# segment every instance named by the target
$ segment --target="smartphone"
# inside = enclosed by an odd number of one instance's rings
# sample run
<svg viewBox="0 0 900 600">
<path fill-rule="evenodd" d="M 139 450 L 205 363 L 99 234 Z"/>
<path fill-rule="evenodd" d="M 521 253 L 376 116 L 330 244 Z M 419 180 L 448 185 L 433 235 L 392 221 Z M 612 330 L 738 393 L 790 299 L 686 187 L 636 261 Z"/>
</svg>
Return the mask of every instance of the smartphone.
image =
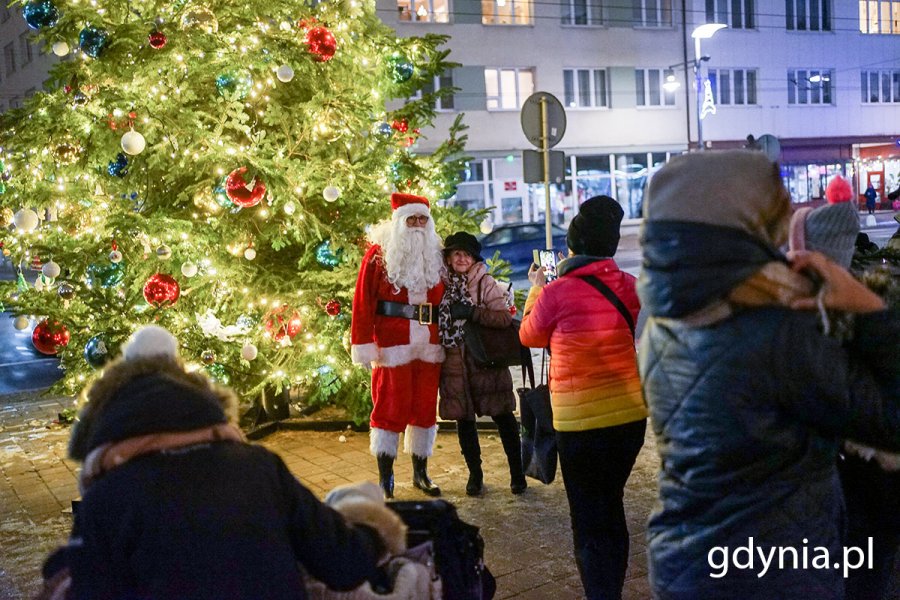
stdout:
<svg viewBox="0 0 900 600">
<path fill-rule="evenodd" d="M 535 249 L 533 252 L 533 259 L 535 264 L 544 268 L 545 275 L 548 282 L 557 279 L 557 267 L 555 253 L 551 250 L 541 250 Z"/>
</svg>

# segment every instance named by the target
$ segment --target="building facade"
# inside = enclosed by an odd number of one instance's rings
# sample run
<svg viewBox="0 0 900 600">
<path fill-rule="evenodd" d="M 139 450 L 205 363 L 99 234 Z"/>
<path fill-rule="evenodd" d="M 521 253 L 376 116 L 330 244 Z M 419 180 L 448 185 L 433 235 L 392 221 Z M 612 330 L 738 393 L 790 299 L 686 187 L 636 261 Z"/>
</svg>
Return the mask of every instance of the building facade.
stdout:
<svg viewBox="0 0 900 600">
<path fill-rule="evenodd" d="M 25 99 L 42 88 L 50 66 L 60 59 L 51 53 L 47 53 L 39 46 L 33 43 L 29 35 L 30 31 L 23 18 L 19 7 L 9 8 L 6 1 L 1 1 L 0 6 L 0 51 L 2 51 L 2 62 L 0 62 L 0 112 L 20 107 Z"/>
</svg>

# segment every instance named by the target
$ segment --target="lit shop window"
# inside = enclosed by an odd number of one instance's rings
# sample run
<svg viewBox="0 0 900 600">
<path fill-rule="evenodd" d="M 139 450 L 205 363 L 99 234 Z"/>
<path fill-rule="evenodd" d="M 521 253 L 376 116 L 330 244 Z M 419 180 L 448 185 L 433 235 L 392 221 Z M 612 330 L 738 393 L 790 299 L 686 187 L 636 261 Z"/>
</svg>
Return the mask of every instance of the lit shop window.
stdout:
<svg viewBox="0 0 900 600">
<path fill-rule="evenodd" d="M 786 0 L 785 13 L 787 30 L 807 31 L 831 31 L 831 13 L 830 0 Z"/>
<path fill-rule="evenodd" d="M 603 24 L 602 17 L 602 8 L 600 0 L 561 0 L 561 22 L 563 25 L 586 26 L 595 26 Z"/>
<path fill-rule="evenodd" d="M 746 69 L 710 69 L 708 75 L 717 105 L 732 105 L 757 104 L 757 75 L 756 70 Z"/>
<path fill-rule="evenodd" d="M 636 102 L 637 106 L 675 106 L 675 92 L 667 90 L 663 87 L 663 83 L 669 75 L 674 76 L 674 71 L 669 69 L 635 69 L 636 96 Z"/>
<path fill-rule="evenodd" d="M 449 0 L 398 0 L 397 5 L 400 21 L 405 21 L 445 23 L 449 22 Z"/>
<path fill-rule="evenodd" d="M 891 70 L 867 70 L 861 72 L 861 99 L 863 103 L 900 103 L 900 70 Z"/>
<path fill-rule="evenodd" d="M 605 69 L 565 69 L 563 73 L 564 85 L 564 103 L 566 107 L 575 108 L 608 107 L 608 86 L 607 73 Z"/>
<path fill-rule="evenodd" d="M 728 25 L 731 29 L 751 29 L 755 27 L 754 14 L 754 0 L 706 0 L 706 17 L 707 23 L 720 23 Z M 800 0 L 801 3 L 806 0 Z"/>
<path fill-rule="evenodd" d="M 811 69 L 807 70 L 789 70 L 787 74 L 788 83 L 788 104 L 833 104 L 833 98 L 832 92 L 833 86 L 833 72 L 829 69 Z"/>
<path fill-rule="evenodd" d="M 900 0 L 860 0 L 859 5 L 860 32 L 870 34 L 900 34 Z"/>
<path fill-rule="evenodd" d="M 482 0 L 482 23 L 486 25 L 532 25 L 532 8 L 530 0 Z"/>
<path fill-rule="evenodd" d="M 502 69 L 496 68 L 485 68 L 486 106 L 488 110 L 519 110 L 523 103 L 534 91 L 534 75 L 532 69 L 506 68 Z"/>
<path fill-rule="evenodd" d="M 669 27 L 672 23 L 672 13 L 671 0 L 634 0 L 633 9 L 633 21 L 636 26 L 651 27 Z"/>
</svg>

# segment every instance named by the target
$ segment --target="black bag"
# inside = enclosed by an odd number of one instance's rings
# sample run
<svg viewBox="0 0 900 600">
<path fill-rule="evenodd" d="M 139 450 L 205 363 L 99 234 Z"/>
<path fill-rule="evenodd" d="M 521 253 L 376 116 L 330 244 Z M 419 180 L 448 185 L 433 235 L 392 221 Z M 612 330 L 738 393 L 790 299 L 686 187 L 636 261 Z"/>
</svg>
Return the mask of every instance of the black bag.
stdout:
<svg viewBox="0 0 900 600">
<path fill-rule="evenodd" d="M 522 462 L 525 475 L 547 484 L 552 483 L 555 478 L 558 460 L 556 438 L 553 426 L 553 419 L 549 388 L 546 382 L 535 386 L 533 367 L 530 362 L 523 366 L 523 383 L 526 369 L 530 380 L 531 388 L 517 388 L 521 421 L 521 444 Z M 542 357 L 541 378 L 543 382 L 546 354 Z"/>
<path fill-rule="evenodd" d="M 454 506 L 445 500 L 426 501 L 393 501 L 385 504 L 400 516 L 408 527 L 407 546 L 412 547 L 430 540 L 433 545 L 437 572 L 441 579 L 444 600 L 491 600 L 496 592 L 496 581 L 483 562 L 484 542 L 477 527 L 463 522 L 458 516 Z"/>
<path fill-rule="evenodd" d="M 519 331 L 520 321 L 514 320 L 507 328 L 492 328 L 475 322 L 471 320 L 467 320 L 464 325 L 464 339 L 466 350 L 478 367 L 489 368 L 506 367 L 523 364 L 523 352 L 527 352 L 519 340 Z"/>
</svg>

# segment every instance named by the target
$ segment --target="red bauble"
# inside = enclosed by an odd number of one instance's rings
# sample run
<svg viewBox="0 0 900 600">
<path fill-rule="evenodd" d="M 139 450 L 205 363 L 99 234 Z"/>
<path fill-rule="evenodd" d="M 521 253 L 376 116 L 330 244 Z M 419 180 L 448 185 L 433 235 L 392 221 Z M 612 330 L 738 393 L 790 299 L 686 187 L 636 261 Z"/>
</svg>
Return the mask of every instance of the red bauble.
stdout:
<svg viewBox="0 0 900 600">
<path fill-rule="evenodd" d="M 167 37 L 163 32 L 159 31 L 152 31 L 148 37 L 149 41 L 149 45 L 154 49 L 162 49 L 166 45 L 167 41 Z"/>
<path fill-rule="evenodd" d="M 337 316 L 340 312 L 341 308 L 341 304 L 336 300 L 330 300 L 325 306 L 326 313 L 331 316 Z"/>
<path fill-rule="evenodd" d="M 174 278 L 167 274 L 157 273 L 150 277 L 143 288 L 143 294 L 146 301 L 150 304 L 158 308 L 174 305 L 180 295 L 180 287 L 178 283 Z"/>
<path fill-rule="evenodd" d="M 325 62 L 331 59 L 336 52 L 336 40 L 333 34 L 327 29 L 321 26 L 317 26 L 308 30 L 306 34 L 305 42 L 308 46 L 309 51 L 314 55 L 316 60 L 320 62 Z"/>
<path fill-rule="evenodd" d="M 265 318 L 265 330 L 272 339 L 276 341 L 281 341 L 286 337 L 293 339 L 300 331 L 302 325 L 299 311 L 290 309 L 288 305 L 283 305 L 281 308 L 270 311 Z"/>
<path fill-rule="evenodd" d="M 515 316 L 517 313 L 517 307 L 514 305 L 513 305 L 508 308 L 510 315 Z"/>
<path fill-rule="evenodd" d="M 401 133 L 406 133 L 408 130 L 408 123 L 407 119 L 401 119 L 397 120 L 394 120 L 391 125 L 392 129 L 393 129 Z"/>
<path fill-rule="evenodd" d="M 266 186 L 260 177 L 255 177 L 252 183 L 252 185 L 245 180 L 244 175 L 247 171 L 247 167 L 241 167 L 232 171 L 226 179 L 226 194 L 229 200 L 240 207 L 248 208 L 256 205 L 260 203 L 266 192 Z"/>
<path fill-rule="evenodd" d="M 65 346 L 69 343 L 70 335 L 64 324 L 54 320 L 45 319 L 34 328 L 32 335 L 32 342 L 35 348 L 43 354 L 50 355 L 56 355 L 59 349 Z"/>
</svg>

